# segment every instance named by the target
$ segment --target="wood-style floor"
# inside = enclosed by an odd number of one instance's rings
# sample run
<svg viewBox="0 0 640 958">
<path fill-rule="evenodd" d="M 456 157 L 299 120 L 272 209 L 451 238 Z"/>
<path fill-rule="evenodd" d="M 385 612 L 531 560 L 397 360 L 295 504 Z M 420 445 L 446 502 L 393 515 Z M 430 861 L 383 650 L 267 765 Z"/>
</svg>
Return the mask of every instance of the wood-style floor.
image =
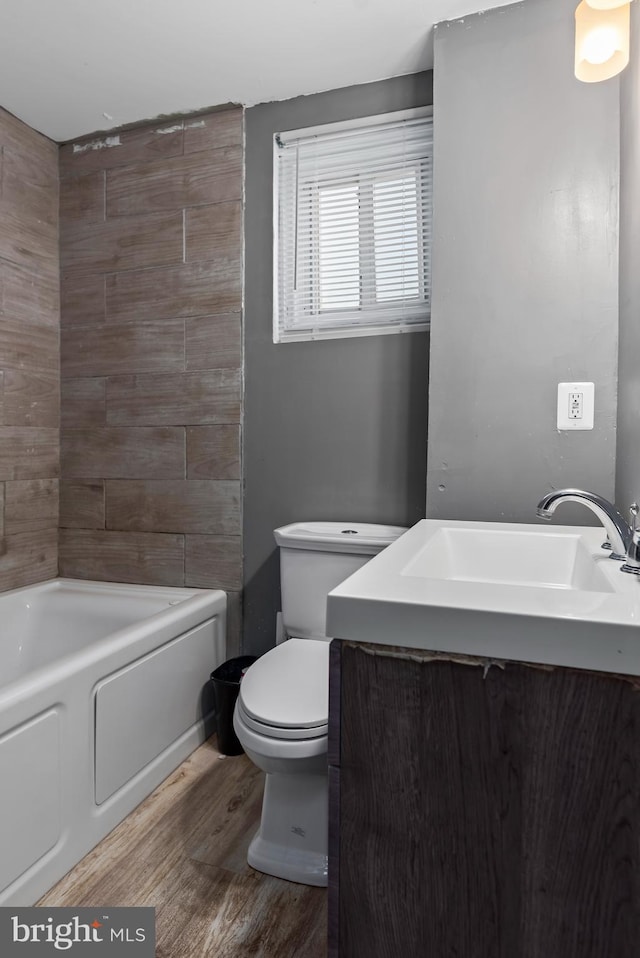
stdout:
<svg viewBox="0 0 640 958">
<path fill-rule="evenodd" d="M 156 908 L 156 958 L 326 958 L 326 890 L 282 881 L 252 870 L 246 863 L 246 850 L 260 818 L 263 776 L 245 756 L 224 757 L 217 751 L 215 735 L 199 748 L 124 821 L 37 903 L 52 906 L 152 906 Z"/>
</svg>

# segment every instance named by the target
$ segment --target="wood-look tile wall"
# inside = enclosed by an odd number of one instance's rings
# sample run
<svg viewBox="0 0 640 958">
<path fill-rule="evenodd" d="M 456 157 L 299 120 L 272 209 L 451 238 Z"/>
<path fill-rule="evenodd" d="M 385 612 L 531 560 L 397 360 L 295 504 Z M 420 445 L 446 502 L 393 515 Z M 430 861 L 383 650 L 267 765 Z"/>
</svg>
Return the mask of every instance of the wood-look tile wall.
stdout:
<svg viewBox="0 0 640 958">
<path fill-rule="evenodd" d="M 58 562 L 57 539 L 58 507 L 60 386 L 59 359 L 58 150 L 57 145 L 0 108 L 0 592 L 56 576 Z"/>
<path fill-rule="evenodd" d="M 240 439 L 242 399 L 242 185 L 243 181 L 242 110 L 233 109 L 65 145 L 60 149 L 61 325 L 62 407 L 60 513 L 60 571 L 62 575 L 144 583 L 220 588 L 231 594 L 231 653 L 237 641 L 239 600 L 242 578 Z"/>
</svg>

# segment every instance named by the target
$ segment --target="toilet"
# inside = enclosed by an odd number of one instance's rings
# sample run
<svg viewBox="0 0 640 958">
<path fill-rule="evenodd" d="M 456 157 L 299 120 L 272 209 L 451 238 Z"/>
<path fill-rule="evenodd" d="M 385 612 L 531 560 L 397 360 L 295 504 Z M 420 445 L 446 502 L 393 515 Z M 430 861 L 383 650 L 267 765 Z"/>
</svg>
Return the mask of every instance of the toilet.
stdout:
<svg viewBox="0 0 640 958">
<path fill-rule="evenodd" d="M 283 640 L 249 667 L 241 683 L 233 717 L 235 732 L 248 757 L 266 774 L 260 826 L 249 847 L 248 864 L 262 872 L 298 883 L 327 886 L 328 776 L 327 761 L 329 656 L 330 637 L 326 635 L 326 594 L 407 530 L 402 527 L 360 523 L 304 522 L 285 526 L 273 531 L 280 553 Z"/>
</svg>

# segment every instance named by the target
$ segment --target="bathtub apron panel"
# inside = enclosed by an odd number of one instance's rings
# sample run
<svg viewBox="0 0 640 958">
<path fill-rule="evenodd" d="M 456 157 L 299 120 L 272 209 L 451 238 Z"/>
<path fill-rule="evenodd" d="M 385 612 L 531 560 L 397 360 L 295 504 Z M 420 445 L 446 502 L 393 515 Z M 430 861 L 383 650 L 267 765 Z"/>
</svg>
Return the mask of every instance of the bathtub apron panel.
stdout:
<svg viewBox="0 0 640 958">
<path fill-rule="evenodd" d="M 192 726 L 197 719 L 203 684 L 203 666 L 210 661 L 209 655 L 214 634 L 214 623 L 209 621 L 97 684 L 95 697 L 96 733 L 95 764 L 95 802 L 99 805 L 109 798 Z"/>
<path fill-rule="evenodd" d="M 41 860 L 58 842 L 62 834 L 60 747 L 60 708 L 54 708 L 0 737 L 0 768 L 3 772 L 0 795 L 0 887 L 6 887 L 13 879 Z"/>
</svg>

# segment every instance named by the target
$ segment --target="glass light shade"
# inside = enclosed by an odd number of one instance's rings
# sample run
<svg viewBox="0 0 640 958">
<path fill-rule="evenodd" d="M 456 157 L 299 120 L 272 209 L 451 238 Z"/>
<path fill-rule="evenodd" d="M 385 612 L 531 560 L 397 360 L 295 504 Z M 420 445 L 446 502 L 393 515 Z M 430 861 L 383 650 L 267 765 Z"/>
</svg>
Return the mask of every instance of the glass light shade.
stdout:
<svg viewBox="0 0 640 958">
<path fill-rule="evenodd" d="M 593 9 L 600 10 L 611 10 L 628 4 L 630 0 L 586 0 L 587 4 Z"/>
<path fill-rule="evenodd" d="M 596 82 L 608 79 L 622 71 L 629 61 L 630 31 L 630 2 L 608 9 L 595 9 L 585 0 L 581 0 L 575 12 L 576 29 L 575 42 L 575 74 L 578 79 L 585 82 Z"/>
</svg>

